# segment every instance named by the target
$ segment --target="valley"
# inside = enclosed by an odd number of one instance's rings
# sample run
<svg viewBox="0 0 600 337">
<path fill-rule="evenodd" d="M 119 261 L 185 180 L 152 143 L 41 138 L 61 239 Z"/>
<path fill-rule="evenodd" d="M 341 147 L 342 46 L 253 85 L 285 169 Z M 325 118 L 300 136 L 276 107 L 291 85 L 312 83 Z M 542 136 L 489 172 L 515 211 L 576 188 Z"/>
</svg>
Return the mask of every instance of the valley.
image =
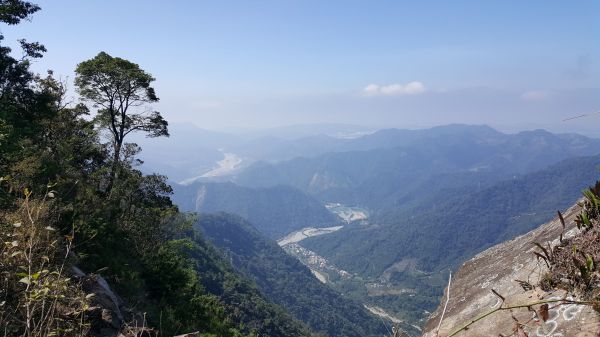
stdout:
<svg viewBox="0 0 600 337">
<path fill-rule="evenodd" d="M 533 337 L 600 336 L 600 133 L 598 129 L 600 86 L 599 1 L 279 1 L 88 1 L 0 0 L 0 337 L 455 337 L 506 336 Z"/>
<path fill-rule="evenodd" d="M 237 155 L 233 153 L 229 153 L 221 151 L 225 157 L 223 159 L 217 162 L 218 166 L 210 171 L 203 174 L 201 177 L 216 177 L 231 174 L 237 169 L 241 166 L 243 159 Z"/>
<path fill-rule="evenodd" d="M 348 207 L 343 205 L 339 203 L 328 203 L 324 205 L 330 211 L 335 214 L 347 223 L 360 220 L 366 220 L 368 217 L 368 210 L 358 207 Z"/>
<path fill-rule="evenodd" d="M 243 159 L 237 155 L 233 153 L 223 152 L 221 149 L 220 151 L 223 155 L 223 159 L 216 162 L 217 166 L 199 176 L 186 179 L 179 183 L 183 185 L 188 185 L 202 178 L 213 178 L 225 176 L 230 175 L 239 170 L 242 165 Z"/>
<path fill-rule="evenodd" d="M 336 140 L 329 151 L 286 160 L 256 162 L 232 174 L 228 181 L 196 182 L 186 186 L 176 186 L 175 200 L 185 210 L 205 212 L 230 212 L 241 216 L 274 241 L 289 255 L 307 267 L 313 280 L 366 307 L 385 320 L 401 320 L 403 329 L 416 334 L 439 302 L 449 272 L 483 249 L 535 227 L 577 198 L 581 186 L 595 178 L 595 167 L 600 165 L 600 156 L 583 156 L 595 153 L 598 140 L 578 136 L 553 134 L 539 130 L 514 134 L 504 134 L 485 126 L 450 125 L 426 130 L 383 130 L 353 139 Z M 552 159 L 545 154 L 546 150 L 557 154 Z"/>
<path fill-rule="evenodd" d="M 280 239 L 276 241 L 282 247 L 292 243 L 296 243 L 301 241 L 309 237 L 317 236 L 327 234 L 334 232 L 343 228 L 343 226 L 335 226 L 331 227 L 317 228 L 310 227 L 304 228 L 298 231 L 291 233 Z"/>
<path fill-rule="evenodd" d="M 395 324 L 403 327 L 406 331 L 416 333 L 419 329 L 418 324 L 422 324 L 427 313 L 419 317 L 421 321 L 408 323 L 394 315 L 403 313 L 396 313 L 393 305 L 376 299 L 381 298 L 389 298 L 404 301 L 406 296 L 414 296 L 418 290 L 414 288 L 407 288 L 401 285 L 396 285 L 391 281 L 390 276 L 393 272 L 415 271 L 416 260 L 404 260 L 395 264 L 386 270 L 381 276 L 377 278 L 351 273 L 336 266 L 325 258 L 310 250 L 303 247 L 301 242 L 305 239 L 318 236 L 325 237 L 345 227 L 336 225 L 335 227 L 317 228 L 308 227 L 290 234 L 276 241 L 287 253 L 296 258 L 306 266 L 318 280 L 347 296 L 363 304 L 364 307 L 372 313 Z M 368 226 L 368 211 L 359 207 L 351 207 L 338 203 L 329 203 L 324 206 L 348 225 Z M 425 274 L 427 273 L 416 271 Z"/>
</svg>

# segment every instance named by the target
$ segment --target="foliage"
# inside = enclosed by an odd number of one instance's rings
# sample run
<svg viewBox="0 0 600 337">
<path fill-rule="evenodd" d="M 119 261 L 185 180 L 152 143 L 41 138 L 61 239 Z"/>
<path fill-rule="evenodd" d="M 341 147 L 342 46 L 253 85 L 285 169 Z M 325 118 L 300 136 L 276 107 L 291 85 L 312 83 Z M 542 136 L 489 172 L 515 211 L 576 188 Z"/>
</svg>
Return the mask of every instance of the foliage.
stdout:
<svg viewBox="0 0 600 337">
<path fill-rule="evenodd" d="M 84 336 L 88 329 L 85 316 L 88 305 L 88 298 L 78 283 L 69 276 L 69 255 L 72 245 L 72 236 L 61 238 L 56 232 L 55 224 L 56 218 L 56 211 L 51 200 L 53 192 L 48 192 L 44 198 L 33 199 L 30 191 L 25 191 L 25 197 L 17 201 L 18 207 L 13 213 L 0 214 L 0 299 L 0 325 L 4 336 Z"/>
<path fill-rule="evenodd" d="M 576 225 L 580 229 L 591 230 L 594 226 L 593 220 L 600 219 L 600 182 L 596 182 L 595 186 L 589 188 L 583 191 L 584 199 L 580 204 L 582 209 L 580 213 L 575 220 Z"/>
<path fill-rule="evenodd" d="M 577 227 L 581 230 L 577 235 L 563 240 L 561 235 L 561 241 L 558 245 L 545 247 L 538 245 L 539 251 L 534 253 L 545 261 L 549 270 L 540 283 L 543 289 L 561 288 L 580 293 L 584 299 L 596 302 L 600 301 L 600 272 L 596 263 L 600 260 L 600 230 L 599 226 L 600 218 L 598 203 L 600 196 L 600 182 L 596 182 L 595 185 L 583 191 L 584 198 L 579 204 L 581 210 L 574 220 Z M 565 224 L 561 214 L 560 219 Z M 596 309 L 600 308 L 597 304 Z"/>
<path fill-rule="evenodd" d="M 18 0 L 0 0 L 0 22 L 3 22 L 12 25 L 18 24 L 21 20 L 26 19 L 31 15 L 40 10 L 40 7 L 36 5 L 26 1 Z"/>
<path fill-rule="evenodd" d="M 310 335 L 308 328 L 279 306 L 273 303 L 263 295 L 263 291 L 256 286 L 250 279 L 244 277 L 234 270 L 232 266 L 213 245 L 209 243 L 197 232 L 193 237 L 196 247 L 192 254 L 195 269 L 201 271 L 200 282 L 211 294 L 215 294 L 224 304 L 229 319 L 243 324 L 241 328 L 244 332 L 260 335 L 277 336 L 306 336 Z"/>
<path fill-rule="evenodd" d="M 380 336 L 386 332 L 380 321 L 368 314 L 361 304 L 342 296 L 327 286 L 320 283 L 303 264 L 286 253 L 274 242 L 264 237 L 248 223 L 238 217 L 223 213 L 213 215 L 201 214 L 199 220 L 195 225 L 221 250 L 223 255 L 231 260 L 234 266 L 256 282 L 259 288 L 269 299 L 285 308 L 298 319 L 306 323 L 315 331 L 322 332 L 330 336 Z"/>
<path fill-rule="evenodd" d="M 44 78 L 30 71 L 30 59 L 42 56 L 43 45 L 23 41 L 24 59 L 12 58 L 10 48 L 0 46 L 0 232 L 2 239 L 0 245 L 0 322 L 5 336 L 82 335 L 89 325 L 89 317 L 85 315 L 86 297 L 70 274 L 74 264 L 85 272 L 101 274 L 125 301 L 124 314 L 132 321 L 146 313 L 143 320 L 166 336 L 196 331 L 207 336 L 233 336 L 252 335 L 257 332 L 281 331 L 280 336 L 305 335 L 300 324 L 281 311 L 277 320 L 271 318 L 275 307 L 232 270 L 190 227 L 191 218 L 179 211 L 170 201 L 171 188 L 166 182 L 166 177 L 154 174 L 146 175 L 137 169 L 139 146 L 122 142 L 129 132 L 142 131 L 152 136 L 167 135 L 167 122 L 158 114 L 129 110 L 158 100 L 150 84 L 154 79 L 132 62 L 102 54 L 79 65 L 77 83 L 83 98 L 99 105 L 100 109 L 91 116 L 88 106 L 65 103 L 66 84 L 56 80 L 51 72 Z M 14 25 L 37 10 L 37 6 L 21 1 L 0 1 L 0 20 Z M 102 138 L 107 127 L 114 132 L 112 142 L 106 144 Z M 238 298 L 248 299 L 242 311 L 235 304 Z"/>
<path fill-rule="evenodd" d="M 84 100 L 91 102 L 99 109 L 95 119 L 98 126 L 110 134 L 113 154 L 113 160 L 107 190 L 111 191 L 120 161 L 125 139 L 130 133 L 139 131 L 144 132 L 150 137 L 168 136 L 167 122 L 158 111 L 149 111 L 147 105 L 158 101 L 154 88 L 150 86 L 154 78 L 134 63 L 124 59 L 111 56 L 104 52 L 100 52 L 97 56 L 89 60 L 82 62 L 77 66 L 75 82 L 79 93 Z"/>
</svg>

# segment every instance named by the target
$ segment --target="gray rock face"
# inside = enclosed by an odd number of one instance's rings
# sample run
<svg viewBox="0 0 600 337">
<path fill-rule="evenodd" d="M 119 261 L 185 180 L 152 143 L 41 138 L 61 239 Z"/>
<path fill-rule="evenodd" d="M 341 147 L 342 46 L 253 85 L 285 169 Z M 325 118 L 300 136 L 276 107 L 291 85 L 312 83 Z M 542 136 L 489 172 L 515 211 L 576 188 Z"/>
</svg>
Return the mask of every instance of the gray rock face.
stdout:
<svg viewBox="0 0 600 337">
<path fill-rule="evenodd" d="M 438 334 L 436 331 L 446 302 L 447 290 L 440 306 L 431 316 L 423 331 L 425 337 L 448 336 L 476 318 L 501 306 L 506 307 L 564 298 L 576 301 L 576 294 L 568 294 L 563 291 L 546 292 L 537 286 L 540 280 L 547 271 L 546 263 L 537 259 L 533 253 L 537 248 L 531 243 L 536 242 L 544 244 L 558 245 L 562 227 L 558 218 L 524 235 L 493 247 L 479 254 L 464 264 L 453 278 L 449 292 L 449 300 Z M 523 308 L 498 311 L 472 325 L 466 330 L 460 332 L 455 336 L 488 336 L 569 337 L 600 336 L 600 317 L 591 307 L 583 305 L 550 303 L 546 322 L 533 311 Z M 573 206 L 564 215 L 566 223 L 564 238 L 576 235 L 578 231 L 573 221 L 579 210 L 579 206 Z M 505 299 L 503 304 L 501 298 L 493 293 L 492 288 Z M 540 304 L 531 307 L 539 312 Z M 516 331 L 517 324 L 521 327 L 522 331 Z"/>
<path fill-rule="evenodd" d="M 74 276 L 80 279 L 84 291 L 88 294 L 94 294 L 90 299 L 90 306 L 86 311 L 87 319 L 90 323 L 89 337 L 152 337 L 156 336 L 156 331 L 145 327 L 131 326 L 131 324 L 127 324 L 125 316 L 130 317 L 135 317 L 134 313 L 128 312 L 123 306 L 124 304 L 120 297 L 112 290 L 106 281 L 102 276 L 94 274 L 86 274 L 77 267 L 72 267 L 72 272 Z"/>
</svg>

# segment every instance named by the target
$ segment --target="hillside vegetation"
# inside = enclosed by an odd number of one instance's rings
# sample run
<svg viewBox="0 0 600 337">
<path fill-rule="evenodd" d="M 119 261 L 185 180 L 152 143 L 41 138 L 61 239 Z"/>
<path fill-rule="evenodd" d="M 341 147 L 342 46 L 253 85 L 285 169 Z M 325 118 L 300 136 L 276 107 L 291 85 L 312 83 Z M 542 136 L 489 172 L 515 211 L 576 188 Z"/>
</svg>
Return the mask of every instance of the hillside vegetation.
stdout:
<svg viewBox="0 0 600 337">
<path fill-rule="evenodd" d="M 424 195 L 415 206 L 408 208 L 392 208 L 370 219 L 371 225 L 353 225 L 328 235 L 308 238 L 302 241 L 303 246 L 329 259 L 331 263 L 354 273 L 377 280 L 383 279 L 398 288 L 415 290 L 414 294 L 367 297 L 364 293 L 358 298 L 364 298 L 414 321 L 424 318 L 421 314 L 424 310 L 431 311 L 437 304 L 442 293 L 448 272 L 481 251 L 493 245 L 529 231 L 552 217 L 555 212 L 571 205 L 580 195 L 581 187 L 597 177 L 596 169 L 600 164 L 600 156 L 569 159 L 541 171 L 500 182 L 479 190 L 470 188 L 455 188 Z M 408 263 L 408 267 L 399 267 Z"/>
<path fill-rule="evenodd" d="M 248 223 L 238 217 L 222 213 L 214 215 L 201 215 L 195 226 L 203 232 L 232 262 L 236 269 L 255 281 L 260 289 L 269 299 L 285 308 L 298 319 L 306 323 L 315 331 L 324 333 L 328 336 L 380 336 L 386 332 L 380 321 L 368 313 L 360 304 L 342 296 L 316 279 L 309 270 L 296 259 L 288 255 L 273 241 L 266 238 Z"/>
<path fill-rule="evenodd" d="M 199 330 L 203 336 L 309 336 L 308 328 L 262 295 L 253 282 L 236 273 L 227 262 L 191 226 L 193 219 L 179 212 L 169 199 L 172 191 L 164 176 L 154 174 L 146 175 L 139 171 L 137 156 L 141 149 L 128 141 L 127 135 L 135 132 L 151 137 L 168 136 L 168 124 L 157 111 L 148 109 L 159 99 L 151 85 L 154 78 L 134 63 L 102 52 L 77 66 L 75 84 L 83 104 L 67 104 L 67 85 L 54 78 L 51 72 L 44 78 L 30 71 L 31 61 L 44 55 L 44 45 L 21 40 L 24 58 L 13 58 L 11 49 L 0 45 L 0 236 L 0 324 L 4 336 L 80 336 L 94 333 L 98 321 L 115 318 L 81 286 L 92 273 L 102 275 L 124 300 L 123 309 L 125 322 L 111 321 L 112 329 L 141 328 L 167 336 Z M 0 1 L 0 21 L 4 24 L 17 24 L 40 9 L 27 1 Z M 75 266 L 89 275 L 75 278 Z"/>
</svg>

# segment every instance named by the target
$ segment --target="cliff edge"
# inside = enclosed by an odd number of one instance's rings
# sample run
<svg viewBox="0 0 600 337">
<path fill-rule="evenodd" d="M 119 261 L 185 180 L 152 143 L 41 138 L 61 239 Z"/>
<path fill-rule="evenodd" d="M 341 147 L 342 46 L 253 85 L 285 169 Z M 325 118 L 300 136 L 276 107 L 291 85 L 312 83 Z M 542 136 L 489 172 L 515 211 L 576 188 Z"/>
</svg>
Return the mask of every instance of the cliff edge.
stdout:
<svg viewBox="0 0 600 337">
<path fill-rule="evenodd" d="M 532 242 L 554 246 L 559 244 L 560 236 L 563 230 L 559 217 L 526 234 L 488 249 L 466 262 L 452 278 L 449 293 L 447 288 L 439 307 L 430 317 L 423 330 L 423 337 L 449 336 L 470 322 L 501 306 L 505 308 L 520 305 L 525 307 L 498 311 L 474 323 L 453 336 L 529 336 L 574 337 L 600 336 L 600 316 L 591 306 L 577 304 L 548 303 L 547 310 L 539 304 L 527 308 L 530 304 L 545 301 L 565 299 L 577 301 L 577 294 L 568 294 L 563 290 L 544 291 L 537 285 L 547 272 L 548 268 L 543 260 L 537 258 L 534 252 L 539 250 Z M 576 216 L 581 210 L 576 204 L 564 213 L 565 227 L 563 237 L 567 239 L 580 233 L 574 222 Z M 444 312 L 441 325 L 442 312 Z"/>
</svg>

